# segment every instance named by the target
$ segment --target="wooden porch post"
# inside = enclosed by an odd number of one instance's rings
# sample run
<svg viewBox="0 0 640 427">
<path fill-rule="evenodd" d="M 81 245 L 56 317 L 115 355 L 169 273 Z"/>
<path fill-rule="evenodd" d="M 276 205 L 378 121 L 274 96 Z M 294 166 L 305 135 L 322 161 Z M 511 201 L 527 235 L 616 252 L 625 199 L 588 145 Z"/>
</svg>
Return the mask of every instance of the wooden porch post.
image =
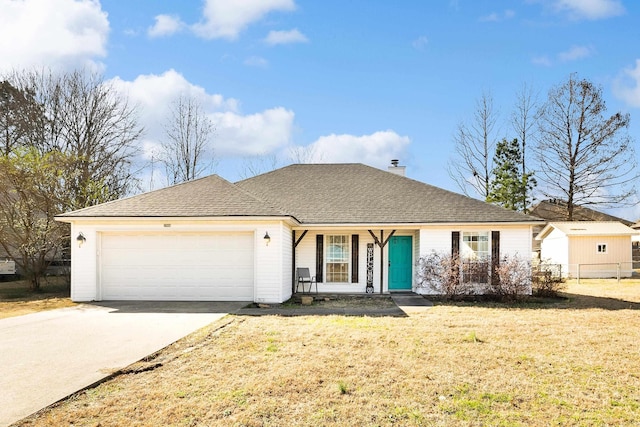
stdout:
<svg viewBox="0 0 640 427">
<path fill-rule="evenodd" d="M 292 296 L 296 291 L 296 248 L 301 241 L 305 236 L 309 230 L 304 230 L 300 237 L 296 241 L 296 234 L 295 230 L 292 230 Z"/>
</svg>

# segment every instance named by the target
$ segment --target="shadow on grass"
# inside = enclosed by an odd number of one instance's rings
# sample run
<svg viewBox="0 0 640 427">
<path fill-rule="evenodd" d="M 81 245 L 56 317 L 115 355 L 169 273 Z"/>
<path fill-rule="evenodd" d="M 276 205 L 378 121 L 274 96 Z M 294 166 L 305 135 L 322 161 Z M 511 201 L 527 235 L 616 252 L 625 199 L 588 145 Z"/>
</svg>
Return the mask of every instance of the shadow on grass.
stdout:
<svg viewBox="0 0 640 427">
<path fill-rule="evenodd" d="M 250 307 L 244 308 L 235 313 L 236 315 L 257 316 L 280 316 L 284 317 L 307 316 L 331 316 L 335 315 L 339 316 L 358 317 L 409 317 L 406 313 L 399 308 L 390 308 L 378 309 L 369 307 L 365 308 L 360 308 L 354 305 L 353 307 L 339 308 L 324 308 L 318 307 L 296 308 L 254 308 Z"/>
<path fill-rule="evenodd" d="M 374 295 L 350 295 L 320 294 L 315 296 L 311 305 L 304 305 L 299 300 L 302 295 L 297 295 L 282 304 L 251 304 L 238 311 L 237 315 L 258 316 L 267 316 L 272 315 L 289 317 L 298 316 L 327 316 L 336 315 L 340 316 L 371 317 L 407 317 L 406 313 L 387 295 L 382 296 Z"/>
<path fill-rule="evenodd" d="M 617 310 L 640 310 L 640 303 L 615 298 L 594 296 L 562 292 L 556 298 L 546 297 L 530 297 L 523 301 L 511 302 L 500 302 L 483 299 L 479 299 L 456 301 L 449 301 L 441 299 L 432 299 L 435 306 L 458 306 L 462 307 L 467 306 L 493 308 L 518 309 L 567 309 L 571 310 L 590 309 Z"/>
<path fill-rule="evenodd" d="M 33 301 L 51 298 L 68 298 L 70 295 L 70 286 L 64 279 L 56 278 L 51 278 L 43 283 L 38 291 L 30 290 L 28 281 L 24 280 L 4 281 L 0 282 L 0 301 L 8 301 L 12 302 L 25 301 Z"/>
</svg>

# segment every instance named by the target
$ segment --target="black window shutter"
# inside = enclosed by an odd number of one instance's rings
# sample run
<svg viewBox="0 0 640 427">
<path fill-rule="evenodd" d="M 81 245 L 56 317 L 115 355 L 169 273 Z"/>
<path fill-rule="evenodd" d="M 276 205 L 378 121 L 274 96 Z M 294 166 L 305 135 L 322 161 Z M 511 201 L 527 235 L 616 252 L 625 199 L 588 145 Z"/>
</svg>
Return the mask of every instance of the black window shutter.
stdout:
<svg viewBox="0 0 640 427">
<path fill-rule="evenodd" d="M 499 279 L 497 272 L 500 260 L 500 231 L 492 231 L 491 234 L 491 284 L 497 284 Z"/>
<path fill-rule="evenodd" d="M 453 231 L 451 236 L 451 242 L 452 252 L 451 254 L 453 258 L 457 258 L 459 256 L 460 248 L 460 232 L 458 231 Z"/>
<path fill-rule="evenodd" d="M 358 283 L 359 280 L 358 275 L 359 265 L 358 267 L 359 244 L 359 235 L 352 235 L 351 258 L 352 256 L 351 263 L 351 283 Z"/>
<path fill-rule="evenodd" d="M 316 280 L 319 284 L 323 282 L 323 264 L 324 260 L 323 249 L 323 235 L 320 234 L 316 236 Z"/>
</svg>

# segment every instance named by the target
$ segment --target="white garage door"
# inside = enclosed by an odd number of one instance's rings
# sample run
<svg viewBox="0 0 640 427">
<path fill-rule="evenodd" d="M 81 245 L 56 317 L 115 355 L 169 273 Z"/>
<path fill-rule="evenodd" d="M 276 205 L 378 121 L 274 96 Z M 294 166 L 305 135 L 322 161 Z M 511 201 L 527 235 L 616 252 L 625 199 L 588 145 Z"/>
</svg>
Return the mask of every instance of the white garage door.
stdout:
<svg viewBox="0 0 640 427">
<path fill-rule="evenodd" d="M 114 234 L 106 233 L 102 235 L 102 248 L 100 256 L 100 288 L 102 300 L 161 300 L 208 301 L 252 301 L 254 284 L 253 233 L 234 233 L 184 233 L 138 234 L 130 233 Z"/>
</svg>

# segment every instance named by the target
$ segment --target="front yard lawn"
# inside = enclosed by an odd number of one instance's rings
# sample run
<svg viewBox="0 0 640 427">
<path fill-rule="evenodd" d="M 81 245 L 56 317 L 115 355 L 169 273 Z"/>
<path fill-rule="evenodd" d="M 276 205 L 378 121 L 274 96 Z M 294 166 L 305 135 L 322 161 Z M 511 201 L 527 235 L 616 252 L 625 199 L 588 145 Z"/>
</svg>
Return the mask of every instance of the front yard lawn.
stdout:
<svg viewBox="0 0 640 427">
<path fill-rule="evenodd" d="M 49 277 L 38 292 L 33 292 L 29 290 L 29 284 L 27 280 L 0 281 L 0 318 L 12 317 L 45 310 L 66 307 L 74 305 L 69 298 L 69 286 L 64 277 Z"/>
<path fill-rule="evenodd" d="M 623 282 L 624 291 L 607 290 L 608 285 L 568 284 L 566 299 L 509 306 L 495 303 L 439 303 L 424 313 L 406 318 L 326 316 L 280 317 L 229 316 L 172 345 L 146 361 L 131 366 L 128 372 L 71 398 L 17 425 L 119 426 L 123 425 L 236 426 L 420 426 L 637 425 L 640 413 L 640 282 Z"/>
</svg>

